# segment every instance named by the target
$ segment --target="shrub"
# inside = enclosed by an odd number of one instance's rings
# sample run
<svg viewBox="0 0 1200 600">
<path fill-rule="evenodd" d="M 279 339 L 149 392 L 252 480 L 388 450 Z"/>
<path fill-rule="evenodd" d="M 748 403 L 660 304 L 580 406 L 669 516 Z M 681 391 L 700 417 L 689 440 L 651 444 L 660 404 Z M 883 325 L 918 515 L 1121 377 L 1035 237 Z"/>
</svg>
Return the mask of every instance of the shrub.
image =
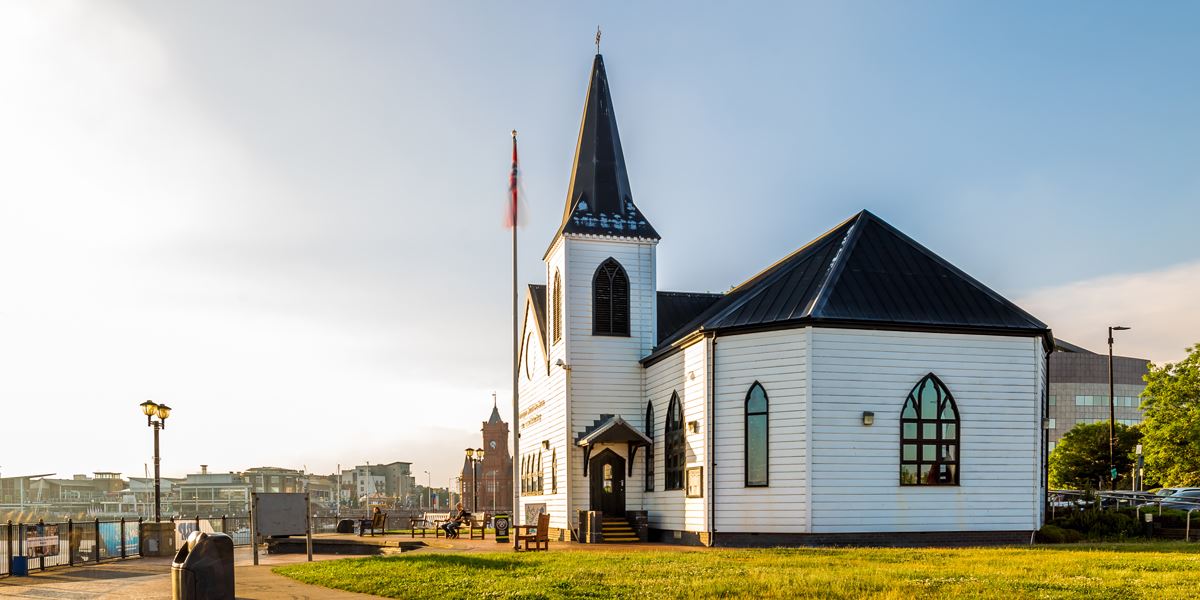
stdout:
<svg viewBox="0 0 1200 600">
<path fill-rule="evenodd" d="M 1049 544 L 1072 543 L 1080 541 L 1084 538 L 1082 533 L 1071 529 L 1067 529 L 1051 524 L 1046 524 L 1037 533 L 1036 538 L 1037 542 Z"/>
<path fill-rule="evenodd" d="M 1056 520 L 1053 524 L 1065 530 L 1072 530 L 1090 540 L 1113 539 L 1120 539 L 1142 537 L 1140 526 L 1134 517 L 1121 512 L 1089 510 L 1077 512 Z"/>
</svg>

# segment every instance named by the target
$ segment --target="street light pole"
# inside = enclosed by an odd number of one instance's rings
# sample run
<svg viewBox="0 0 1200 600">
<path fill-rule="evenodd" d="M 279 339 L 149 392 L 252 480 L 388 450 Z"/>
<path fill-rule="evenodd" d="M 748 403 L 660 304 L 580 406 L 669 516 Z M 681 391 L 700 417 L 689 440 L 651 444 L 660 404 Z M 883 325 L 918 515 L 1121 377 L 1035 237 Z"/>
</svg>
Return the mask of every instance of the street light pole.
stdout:
<svg viewBox="0 0 1200 600">
<path fill-rule="evenodd" d="M 154 453 L 153 457 L 154 467 L 154 522 L 161 522 L 161 498 L 159 430 L 165 428 L 165 422 L 171 413 L 171 408 L 164 404 L 157 404 L 152 401 L 148 400 L 140 404 L 143 413 L 147 419 L 147 423 L 153 430 Z M 158 420 L 153 420 L 154 416 L 158 416 Z"/>
<path fill-rule="evenodd" d="M 1110 490 L 1115 490 L 1116 477 L 1114 472 L 1115 468 L 1115 405 L 1114 388 L 1113 365 L 1113 346 L 1114 342 L 1113 331 L 1121 331 L 1130 329 L 1129 327 L 1121 326 L 1108 326 L 1108 380 L 1110 417 L 1109 422 L 1109 466 Z"/>
<path fill-rule="evenodd" d="M 433 505 L 432 499 L 431 476 L 429 471 L 425 470 L 424 472 L 427 476 L 427 508 L 432 509 Z"/>
</svg>

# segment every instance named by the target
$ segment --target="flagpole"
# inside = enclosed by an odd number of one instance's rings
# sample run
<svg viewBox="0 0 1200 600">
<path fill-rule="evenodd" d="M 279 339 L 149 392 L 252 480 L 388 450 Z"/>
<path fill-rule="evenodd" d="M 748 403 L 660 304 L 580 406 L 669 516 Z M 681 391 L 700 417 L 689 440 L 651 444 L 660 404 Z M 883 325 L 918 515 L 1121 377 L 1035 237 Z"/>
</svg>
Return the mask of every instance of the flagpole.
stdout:
<svg viewBox="0 0 1200 600">
<path fill-rule="evenodd" d="M 511 178 L 511 205 L 510 209 L 512 232 L 512 373 L 513 439 L 513 509 L 512 522 L 514 526 L 521 525 L 520 510 L 520 464 L 519 401 L 518 382 L 519 360 L 518 299 L 518 282 L 517 239 L 518 219 L 517 154 L 516 129 L 512 130 L 513 147 L 513 162 Z M 515 534 L 520 530 L 514 527 L 513 544 L 514 551 L 519 549 L 519 536 Z"/>
</svg>

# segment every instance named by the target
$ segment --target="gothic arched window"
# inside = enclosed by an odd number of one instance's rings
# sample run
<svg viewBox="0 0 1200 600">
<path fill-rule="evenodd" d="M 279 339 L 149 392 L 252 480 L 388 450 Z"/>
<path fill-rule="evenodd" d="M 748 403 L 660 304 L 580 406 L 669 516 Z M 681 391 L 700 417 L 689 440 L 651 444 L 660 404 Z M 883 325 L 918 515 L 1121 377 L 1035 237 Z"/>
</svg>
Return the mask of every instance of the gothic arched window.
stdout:
<svg viewBox="0 0 1200 600">
<path fill-rule="evenodd" d="M 673 392 L 668 408 L 664 433 L 665 441 L 665 490 L 683 489 L 685 455 L 682 411 L 678 394 Z"/>
<path fill-rule="evenodd" d="M 553 343 L 557 343 L 561 340 L 562 334 L 562 324 L 563 320 L 562 311 L 562 293 L 560 272 L 556 270 L 553 278 L 551 305 L 552 303 L 552 337 Z"/>
<path fill-rule="evenodd" d="M 645 491 L 651 492 L 654 491 L 654 446 L 653 443 L 645 449 Z M 654 412 L 652 402 L 648 402 L 646 407 L 645 424 L 645 432 L 648 438 L 653 441 L 654 437 Z"/>
<path fill-rule="evenodd" d="M 958 485 L 960 460 L 959 451 L 960 432 L 958 411 L 952 395 L 946 387 L 934 374 L 930 373 L 921 379 L 908 395 L 901 414 L 900 459 L 900 485 Z"/>
<path fill-rule="evenodd" d="M 760 383 L 756 381 L 749 389 L 744 403 L 745 431 L 744 449 L 745 453 L 745 486 L 750 487 L 767 486 L 769 481 L 768 454 L 768 397 Z"/>
<path fill-rule="evenodd" d="M 593 280 L 593 335 L 616 336 L 630 336 L 629 285 L 628 277 L 622 266 L 614 259 L 610 257 L 597 268 Z"/>
</svg>

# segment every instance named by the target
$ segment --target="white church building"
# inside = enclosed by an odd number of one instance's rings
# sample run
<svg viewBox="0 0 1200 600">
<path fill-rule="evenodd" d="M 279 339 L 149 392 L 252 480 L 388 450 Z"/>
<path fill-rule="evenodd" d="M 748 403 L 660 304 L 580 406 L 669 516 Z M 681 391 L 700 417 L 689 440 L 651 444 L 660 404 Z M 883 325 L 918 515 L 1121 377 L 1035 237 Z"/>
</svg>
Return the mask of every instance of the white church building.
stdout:
<svg viewBox="0 0 1200 600">
<path fill-rule="evenodd" d="M 796 544 L 964 544 L 1027 542 L 1043 520 L 1047 357 L 1054 343 L 1046 325 L 871 213 L 863 210 L 724 294 L 659 291 L 656 283 L 658 234 L 633 201 L 602 56 L 595 57 L 563 219 L 544 257 L 546 284 L 528 285 L 519 353 L 520 478 L 522 523 L 544 510 L 557 538 L 613 542 L 631 539 L 630 532 L 658 541 L 722 546 Z"/>
</svg>

